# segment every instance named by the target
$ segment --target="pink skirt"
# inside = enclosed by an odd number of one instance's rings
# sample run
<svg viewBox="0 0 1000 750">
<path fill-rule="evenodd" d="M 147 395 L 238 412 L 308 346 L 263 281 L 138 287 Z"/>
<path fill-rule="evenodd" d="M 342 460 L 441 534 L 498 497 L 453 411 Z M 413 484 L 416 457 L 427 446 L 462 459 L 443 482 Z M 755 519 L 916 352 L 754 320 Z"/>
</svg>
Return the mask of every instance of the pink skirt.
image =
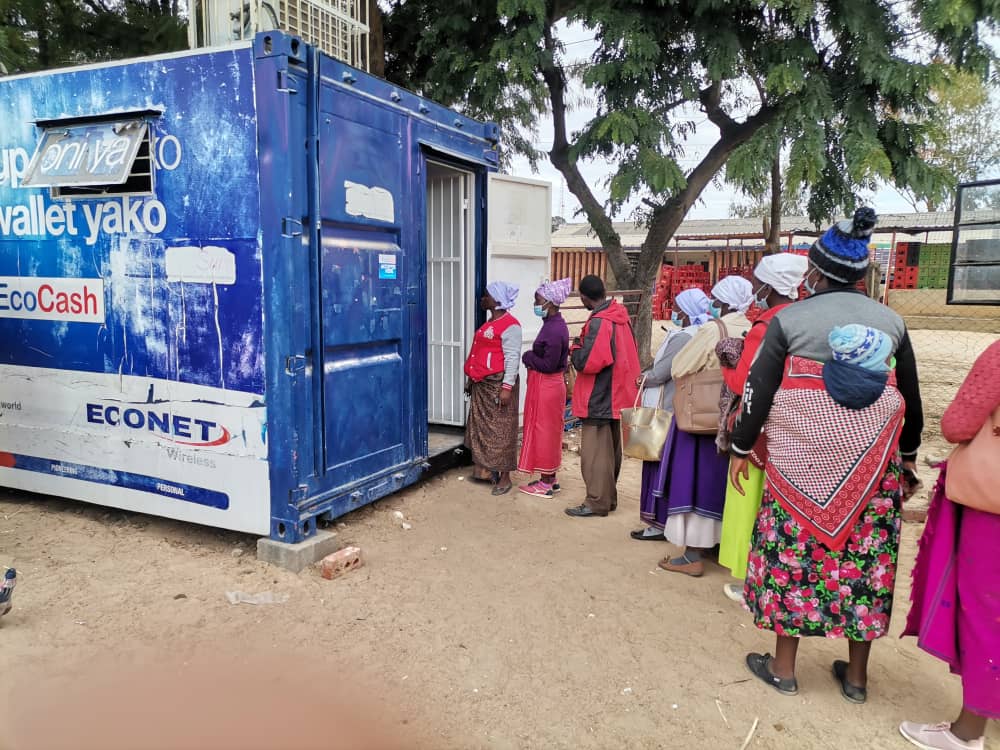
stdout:
<svg viewBox="0 0 1000 750">
<path fill-rule="evenodd" d="M 524 412 L 523 441 L 517 471 L 530 474 L 534 473 L 553 474 L 561 468 L 565 408 L 567 392 L 563 373 L 541 373 L 529 369 Z"/>
<path fill-rule="evenodd" d="M 952 672 L 962 677 L 964 706 L 982 716 L 1000 720 L 1000 570 L 1000 555 L 995 551 L 1000 535 L 1000 515 L 987 513 L 955 504 L 944 493 L 946 470 L 945 466 L 936 485 L 913 574 L 912 606 L 903 635 L 916 635 L 921 648 L 949 664 Z"/>
</svg>

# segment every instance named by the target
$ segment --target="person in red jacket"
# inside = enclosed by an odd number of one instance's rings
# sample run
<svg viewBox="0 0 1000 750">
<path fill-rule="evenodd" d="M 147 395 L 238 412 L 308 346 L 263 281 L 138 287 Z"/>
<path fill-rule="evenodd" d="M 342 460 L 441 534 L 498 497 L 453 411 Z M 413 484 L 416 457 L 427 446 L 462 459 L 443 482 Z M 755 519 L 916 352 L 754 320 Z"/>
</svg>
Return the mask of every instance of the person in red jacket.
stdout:
<svg viewBox="0 0 1000 750">
<path fill-rule="evenodd" d="M 574 517 L 606 516 L 617 508 L 617 481 L 622 461 L 620 418 L 621 409 L 633 407 L 637 393 L 637 379 L 641 372 L 637 349 L 628 313 L 622 304 L 607 298 L 604 284 L 598 276 L 588 275 L 581 280 L 579 290 L 583 306 L 592 311 L 579 338 L 575 340 L 570 350 L 570 359 L 577 373 L 572 398 L 572 414 L 583 421 L 581 440 L 581 469 L 587 492 L 584 502 L 564 511 Z"/>
</svg>

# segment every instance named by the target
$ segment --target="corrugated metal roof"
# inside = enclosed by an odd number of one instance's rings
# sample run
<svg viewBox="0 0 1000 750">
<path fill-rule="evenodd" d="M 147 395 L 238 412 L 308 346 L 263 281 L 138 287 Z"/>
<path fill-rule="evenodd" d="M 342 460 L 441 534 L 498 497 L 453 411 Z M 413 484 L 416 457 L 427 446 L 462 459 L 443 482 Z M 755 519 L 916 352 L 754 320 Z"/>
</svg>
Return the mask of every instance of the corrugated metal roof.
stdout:
<svg viewBox="0 0 1000 750">
<path fill-rule="evenodd" d="M 953 224 L 953 212 L 938 212 L 881 214 L 874 241 L 888 241 L 892 231 L 915 234 L 946 232 L 950 239 L 950 229 Z M 724 218 L 720 219 L 695 219 L 683 221 L 675 234 L 675 238 L 713 238 L 729 236 L 746 238 L 745 244 L 756 244 L 748 235 L 762 235 L 762 222 L 761 218 L 745 219 Z M 564 224 L 552 234 L 553 247 L 600 248 L 600 243 L 587 223 Z M 614 227 L 620 236 L 623 246 L 630 248 L 639 248 L 646 237 L 646 228 L 633 222 L 615 222 Z M 806 216 L 789 216 L 782 219 L 781 227 L 783 236 L 790 231 L 805 238 L 816 236 L 817 230 Z M 963 221 L 995 221 L 1000 223 L 1000 211 L 984 210 L 963 213 Z"/>
</svg>

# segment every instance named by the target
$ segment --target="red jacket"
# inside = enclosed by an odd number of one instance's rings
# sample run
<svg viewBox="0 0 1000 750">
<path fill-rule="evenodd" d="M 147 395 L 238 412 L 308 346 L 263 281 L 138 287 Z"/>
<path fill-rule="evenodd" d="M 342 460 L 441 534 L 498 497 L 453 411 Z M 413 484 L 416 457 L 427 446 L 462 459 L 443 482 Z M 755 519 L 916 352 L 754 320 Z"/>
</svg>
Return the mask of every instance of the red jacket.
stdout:
<svg viewBox="0 0 1000 750">
<path fill-rule="evenodd" d="M 474 382 L 480 382 L 489 375 L 505 372 L 505 362 L 501 337 L 508 328 L 520 325 L 518 321 L 512 314 L 508 313 L 496 320 L 487 320 L 475 333 L 472 346 L 464 367 L 465 374 Z"/>
<path fill-rule="evenodd" d="M 732 392 L 738 396 L 742 396 L 751 366 L 756 357 L 757 352 L 764 339 L 768 325 L 775 315 L 790 303 L 785 303 L 768 309 L 760 314 L 753 323 L 750 330 L 746 335 L 741 356 L 736 368 L 723 367 L 722 371 L 725 382 Z"/>
<path fill-rule="evenodd" d="M 604 419 L 620 419 L 621 409 L 634 406 L 638 389 L 636 381 L 641 373 L 637 349 L 629 316 L 624 306 L 611 299 L 594 310 L 584 327 L 581 336 L 571 348 L 570 357 L 577 374 L 573 392 L 572 405 L 573 415 L 579 418 Z"/>
</svg>

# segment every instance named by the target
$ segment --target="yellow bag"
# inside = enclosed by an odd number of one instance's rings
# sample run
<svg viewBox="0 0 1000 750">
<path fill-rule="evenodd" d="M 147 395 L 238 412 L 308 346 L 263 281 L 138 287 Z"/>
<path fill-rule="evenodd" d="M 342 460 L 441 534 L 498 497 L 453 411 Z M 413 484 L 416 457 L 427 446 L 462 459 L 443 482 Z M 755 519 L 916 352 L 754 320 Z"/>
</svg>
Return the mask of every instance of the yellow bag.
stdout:
<svg viewBox="0 0 1000 750">
<path fill-rule="evenodd" d="M 663 409 L 663 401 L 662 396 L 666 389 L 662 387 L 659 407 L 638 406 L 646 379 L 642 380 L 637 394 L 634 407 L 621 410 L 621 423 L 623 451 L 626 456 L 645 461 L 660 461 L 662 456 L 672 417 L 671 413 Z"/>
</svg>

